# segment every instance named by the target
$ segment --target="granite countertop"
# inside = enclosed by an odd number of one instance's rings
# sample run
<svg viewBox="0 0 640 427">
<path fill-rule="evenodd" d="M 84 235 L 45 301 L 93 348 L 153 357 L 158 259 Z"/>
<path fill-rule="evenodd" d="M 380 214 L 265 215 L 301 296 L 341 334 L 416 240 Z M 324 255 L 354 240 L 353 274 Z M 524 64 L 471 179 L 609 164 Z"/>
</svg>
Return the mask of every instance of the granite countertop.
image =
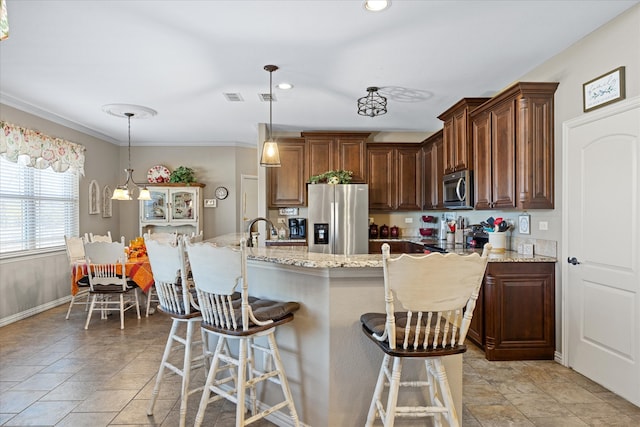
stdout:
<svg viewBox="0 0 640 427">
<path fill-rule="evenodd" d="M 273 246 L 271 247 L 249 247 L 247 256 L 248 260 L 253 260 L 293 266 L 312 268 L 349 268 L 382 267 L 382 254 L 335 255 L 309 252 L 307 246 Z M 557 258 L 541 255 L 525 255 L 512 251 L 489 253 L 489 262 L 556 262 Z M 230 234 L 207 240 L 222 245 L 238 246 L 241 234 Z M 474 253 L 480 253 L 481 249 L 466 249 L 459 246 L 446 249 L 451 253 L 467 254 Z M 416 243 L 421 242 L 421 238 L 417 238 Z M 379 241 L 386 241 L 390 239 L 379 239 Z M 392 239 L 396 240 L 408 240 L 406 239 Z"/>
</svg>

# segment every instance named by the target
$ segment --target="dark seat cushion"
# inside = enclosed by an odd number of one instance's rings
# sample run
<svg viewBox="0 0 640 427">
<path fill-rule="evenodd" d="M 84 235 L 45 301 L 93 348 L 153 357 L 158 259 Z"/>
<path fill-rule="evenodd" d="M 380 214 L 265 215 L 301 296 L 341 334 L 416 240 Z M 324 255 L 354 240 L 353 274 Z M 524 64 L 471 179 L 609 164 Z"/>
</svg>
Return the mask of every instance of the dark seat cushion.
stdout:
<svg viewBox="0 0 640 427">
<path fill-rule="evenodd" d="M 80 287 L 86 287 L 90 286 L 89 279 L 90 278 L 86 275 L 85 275 L 77 281 L 77 285 Z"/>
<path fill-rule="evenodd" d="M 241 298 L 233 299 L 233 305 L 236 322 L 238 326 L 238 330 L 232 330 L 225 328 L 221 328 L 214 325 L 203 322 L 203 327 L 212 330 L 216 332 L 239 336 L 244 335 L 249 335 L 293 320 L 293 313 L 301 307 L 298 302 L 281 302 L 258 298 L 249 296 L 248 301 L 255 317 L 259 321 L 264 321 L 273 320 L 272 324 L 262 326 L 256 325 L 250 321 L 249 331 L 242 331 L 242 325 Z"/>
<path fill-rule="evenodd" d="M 97 285 L 95 287 L 93 293 L 119 293 L 126 292 L 137 287 L 138 287 L 137 283 L 132 280 L 128 279 L 127 282 L 127 290 L 123 291 L 121 284 Z"/>
<path fill-rule="evenodd" d="M 415 326 L 410 328 L 408 343 L 409 347 L 406 351 L 402 347 L 404 343 L 405 333 L 405 329 L 408 317 L 406 312 L 395 312 L 396 336 L 396 349 L 389 348 L 388 339 L 382 342 L 371 336 L 375 334 L 379 336 L 384 333 L 386 320 L 386 313 L 366 313 L 360 316 L 360 320 L 362 324 L 363 332 L 368 336 L 389 354 L 404 357 L 426 357 L 430 356 L 460 353 L 466 351 L 466 346 L 450 345 L 452 328 L 450 324 L 445 347 L 439 347 L 434 351 L 432 347 L 437 320 L 434 315 L 431 321 L 431 326 L 429 335 L 425 338 L 426 317 L 421 318 L 420 333 L 418 337 L 419 347 L 417 350 L 413 350 L 413 344 L 415 336 L 415 327 L 417 317 L 414 313 L 410 322 Z M 440 334 L 443 333 L 446 321 L 443 319 L 440 326 Z M 427 339 L 428 349 L 424 350 L 422 349 L 425 339 Z"/>
</svg>

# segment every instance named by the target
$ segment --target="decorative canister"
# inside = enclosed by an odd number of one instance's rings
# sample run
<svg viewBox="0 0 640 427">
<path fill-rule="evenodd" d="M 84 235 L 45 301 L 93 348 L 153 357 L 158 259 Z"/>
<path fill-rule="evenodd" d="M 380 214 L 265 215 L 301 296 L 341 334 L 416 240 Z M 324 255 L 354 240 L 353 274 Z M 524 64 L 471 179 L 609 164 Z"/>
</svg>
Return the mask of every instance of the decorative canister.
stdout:
<svg viewBox="0 0 640 427">
<path fill-rule="evenodd" d="M 507 232 L 488 232 L 489 242 L 492 246 L 492 252 L 505 252 L 506 248 L 507 238 Z"/>
<path fill-rule="evenodd" d="M 383 224 L 380 228 L 380 237 L 383 238 L 388 238 L 389 236 L 389 227 L 385 224 Z"/>
<path fill-rule="evenodd" d="M 370 239 L 377 239 L 378 237 L 378 225 L 377 225 L 374 223 L 372 223 L 369 227 L 369 235 Z"/>
<path fill-rule="evenodd" d="M 398 238 L 399 236 L 399 228 L 395 225 L 390 228 L 390 234 L 391 238 Z"/>
</svg>

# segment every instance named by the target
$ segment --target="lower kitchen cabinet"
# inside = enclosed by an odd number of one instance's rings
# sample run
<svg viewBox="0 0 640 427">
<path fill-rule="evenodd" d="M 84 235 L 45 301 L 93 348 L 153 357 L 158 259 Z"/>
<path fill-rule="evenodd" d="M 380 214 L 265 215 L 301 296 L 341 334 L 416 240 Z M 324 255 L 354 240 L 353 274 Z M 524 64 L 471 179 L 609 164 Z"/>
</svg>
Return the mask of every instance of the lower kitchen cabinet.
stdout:
<svg viewBox="0 0 640 427">
<path fill-rule="evenodd" d="M 555 263 L 545 263 L 489 262 L 467 337 L 471 341 L 484 349 L 487 360 L 531 360 L 540 359 L 553 360 L 555 351 Z"/>
<path fill-rule="evenodd" d="M 382 246 L 384 243 L 388 243 L 390 247 L 390 253 L 394 254 L 411 253 L 424 253 L 424 245 L 419 244 L 407 241 L 397 240 L 396 241 L 392 240 L 382 241 L 384 240 L 369 240 L 369 254 L 382 254 Z"/>
</svg>

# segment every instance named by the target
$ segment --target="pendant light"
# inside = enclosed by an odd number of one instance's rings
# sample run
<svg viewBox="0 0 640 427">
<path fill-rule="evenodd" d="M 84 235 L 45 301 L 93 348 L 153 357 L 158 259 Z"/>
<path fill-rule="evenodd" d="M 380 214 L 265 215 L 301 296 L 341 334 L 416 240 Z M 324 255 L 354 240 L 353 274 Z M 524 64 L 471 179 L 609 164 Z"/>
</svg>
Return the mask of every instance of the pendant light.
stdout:
<svg viewBox="0 0 640 427">
<path fill-rule="evenodd" d="M 359 98 L 357 102 L 358 106 L 358 114 L 371 117 L 382 115 L 387 113 L 387 98 L 378 93 L 379 87 L 368 87 L 367 90 L 368 94 L 364 97 Z"/>
<path fill-rule="evenodd" d="M 272 139 L 272 105 L 273 101 L 272 86 L 272 73 L 278 69 L 278 67 L 274 65 L 265 65 L 264 69 L 269 72 L 270 76 L 269 110 L 269 124 L 267 136 L 267 140 L 263 144 L 262 153 L 260 161 L 260 165 L 266 167 L 281 167 L 279 152 L 277 143 Z"/>
<path fill-rule="evenodd" d="M 151 200 L 151 195 L 145 184 L 135 182 L 133 175 L 134 170 L 131 167 L 131 118 L 145 118 L 153 116 L 158 113 L 154 110 L 144 107 L 121 104 L 112 104 L 103 106 L 103 110 L 108 113 L 120 117 L 126 117 L 128 122 L 128 168 L 125 169 L 126 177 L 125 183 L 116 187 L 112 196 L 112 200 L 132 200 L 137 193 L 137 200 Z"/>
</svg>

